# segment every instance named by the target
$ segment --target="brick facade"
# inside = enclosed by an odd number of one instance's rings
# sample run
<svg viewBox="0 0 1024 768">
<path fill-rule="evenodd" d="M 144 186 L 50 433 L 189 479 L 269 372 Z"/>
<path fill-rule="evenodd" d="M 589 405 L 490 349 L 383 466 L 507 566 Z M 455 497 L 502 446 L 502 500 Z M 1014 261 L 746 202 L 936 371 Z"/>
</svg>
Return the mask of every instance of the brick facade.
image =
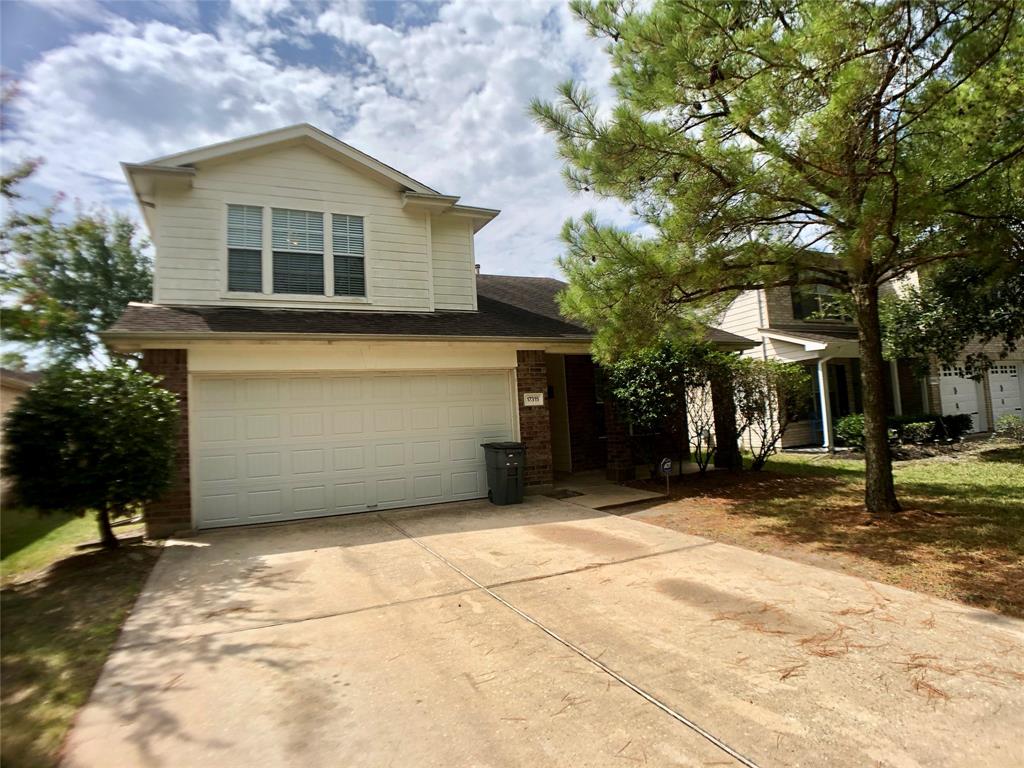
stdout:
<svg viewBox="0 0 1024 768">
<path fill-rule="evenodd" d="M 547 369 L 543 350 L 518 350 L 516 375 L 520 438 L 526 447 L 526 462 L 525 483 L 528 489 L 540 490 L 553 484 L 553 464 L 551 446 L 551 431 L 549 407 L 547 396 Z M 544 392 L 544 406 L 523 406 L 523 394 L 529 392 Z"/>
<path fill-rule="evenodd" d="M 571 451 L 572 471 L 578 472 L 605 468 L 607 461 L 605 442 L 602 438 L 603 426 L 597 410 L 599 406 L 596 395 L 595 364 L 588 355 L 566 355 L 564 359 L 565 365 L 566 392 Z"/>
<path fill-rule="evenodd" d="M 179 431 L 177 463 L 170 486 L 161 498 L 147 505 L 145 513 L 146 536 L 150 538 L 161 538 L 192 527 L 189 458 L 188 403 L 188 377 L 187 350 L 177 349 L 144 349 L 141 369 L 146 372 L 161 377 L 163 387 L 178 395 L 181 418 Z"/>
</svg>

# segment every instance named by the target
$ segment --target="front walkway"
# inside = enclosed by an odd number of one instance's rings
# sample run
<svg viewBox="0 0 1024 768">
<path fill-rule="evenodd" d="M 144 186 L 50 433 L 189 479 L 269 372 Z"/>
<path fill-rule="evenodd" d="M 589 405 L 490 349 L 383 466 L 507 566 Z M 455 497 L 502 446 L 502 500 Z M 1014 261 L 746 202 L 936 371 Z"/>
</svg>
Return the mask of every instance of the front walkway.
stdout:
<svg viewBox="0 0 1024 768">
<path fill-rule="evenodd" d="M 572 474 L 555 480 L 553 492 L 546 496 L 593 510 L 606 510 L 647 501 L 653 501 L 667 498 L 664 494 L 627 486 L 607 480 L 603 469 Z"/>
<path fill-rule="evenodd" d="M 519 507 L 498 507 L 479 502 L 209 533 L 168 545 L 66 747 L 67 766 L 364 766 L 883 765 L 1003 766 L 1024 764 L 1024 624 L 981 611 L 544 498 L 532 498 Z"/>
</svg>

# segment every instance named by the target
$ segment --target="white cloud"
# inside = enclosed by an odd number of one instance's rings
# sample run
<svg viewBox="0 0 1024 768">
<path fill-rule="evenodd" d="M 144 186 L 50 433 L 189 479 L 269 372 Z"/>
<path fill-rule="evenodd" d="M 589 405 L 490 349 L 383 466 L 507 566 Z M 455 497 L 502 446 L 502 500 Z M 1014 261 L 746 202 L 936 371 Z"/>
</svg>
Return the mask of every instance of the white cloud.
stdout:
<svg viewBox="0 0 1024 768">
<path fill-rule="evenodd" d="M 488 272 L 554 274 L 562 221 L 595 203 L 572 197 L 563 184 L 553 142 L 527 114 L 531 97 L 551 98 L 556 84 L 572 75 L 600 88 L 606 98 L 610 67 L 600 47 L 570 15 L 562 2 L 487 2 L 456 0 L 429 13 L 392 8 L 392 26 L 370 21 L 375 15 L 360 3 L 290 6 L 286 0 L 234 0 L 231 13 L 214 31 L 200 32 L 167 23 L 112 22 L 105 31 L 78 36 L 64 47 L 45 52 L 26 70 L 15 135 L 6 152 L 47 157 L 39 182 L 92 201 L 106 200 L 126 207 L 130 202 L 117 165 L 301 121 L 311 122 L 443 192 L 462 195 L 465 203 L 503 209 L 501 216 L 478 235 L 477 256 Z M 337 57 L 303 65 L 276 44 L 283 41 L 323 57 L 326 40 L 337 46 Z M 606 202 L 598 207 L 622 221 L 627 216 L 619 206 Z"/>
</svg>

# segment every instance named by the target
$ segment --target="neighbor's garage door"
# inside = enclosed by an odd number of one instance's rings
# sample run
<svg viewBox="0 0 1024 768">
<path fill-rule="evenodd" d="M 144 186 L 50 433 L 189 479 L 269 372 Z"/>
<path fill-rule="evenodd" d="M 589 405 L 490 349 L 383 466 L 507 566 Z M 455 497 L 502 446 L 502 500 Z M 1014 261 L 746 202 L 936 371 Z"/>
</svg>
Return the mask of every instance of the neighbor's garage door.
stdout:
<svg viewBox="0 0 1024 768">
<path fill-rule="evenodd" d="M 993 365 L 988 374 L 992 405 L 993 419 L 998 420 L 1001 416 L 1009 414 L 1022 415 L 1022 400 L 1021 365 L 1016 363 L 1001 363 Z"/>
<path fill-rule="evenodd" d="M 959 366 L 942 365 L 940 372 L 940 390 L 942 413 L 946 415 L 967 414 L 971 416 L 972 422 L 972 431 L 976 432 L 985 430 L 984 420 L 979 409 L 978 385 L 975 380 L 966 377 L 964 369 Z"/>
<path fill-rule="evenodd" d="M 487 491 L 482 441 L 513 439 L 513 429 L 509 371 L 378 374 L 197 377 L 193 383 L 193 475 L 196 525 L 201 528 L 266 522 L 483 497 Z"/>
</svg>

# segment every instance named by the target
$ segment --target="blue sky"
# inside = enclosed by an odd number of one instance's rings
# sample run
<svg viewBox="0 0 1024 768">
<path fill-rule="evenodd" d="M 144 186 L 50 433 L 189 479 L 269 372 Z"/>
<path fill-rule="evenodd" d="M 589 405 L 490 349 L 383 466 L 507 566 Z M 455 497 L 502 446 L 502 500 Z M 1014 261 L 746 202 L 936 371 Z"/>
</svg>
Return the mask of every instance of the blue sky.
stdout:
<svg viewBox="0 0 1024 768">
<path fill-rule="evenodd" d="M 551 97 L 558 82 L 571 77 L 583 80 L 608 101 L 609 60 L 601 48 L 570 15 L 564 2 L 459 0 L 444 3 L 294 2 L 287 0 L 104 2 L 97 0 L 4 0 L 0 5 L 2 66 L 19 80 L 21 94 L 13 107 L 2 147 L 5 164 L 28 155 L 46 159 L 28 190 L 35 202 L 60 191 L 85 203 L 124 210 L 138 218 L 118 165 L 299 122 L 310 122 L 444 193 L 460 195 L 466 204 L 503 209 L 500 217 L 477 236 L 477 256 L 485 271 L 509 274 L 555 275 L 562 221 L 591 207 L 624 224 L 629 218 L 618 204 L 573 196 L 564 187 L 553 140 L 534 124 L 526 109 L 531 96 Z"/>
</svg>

